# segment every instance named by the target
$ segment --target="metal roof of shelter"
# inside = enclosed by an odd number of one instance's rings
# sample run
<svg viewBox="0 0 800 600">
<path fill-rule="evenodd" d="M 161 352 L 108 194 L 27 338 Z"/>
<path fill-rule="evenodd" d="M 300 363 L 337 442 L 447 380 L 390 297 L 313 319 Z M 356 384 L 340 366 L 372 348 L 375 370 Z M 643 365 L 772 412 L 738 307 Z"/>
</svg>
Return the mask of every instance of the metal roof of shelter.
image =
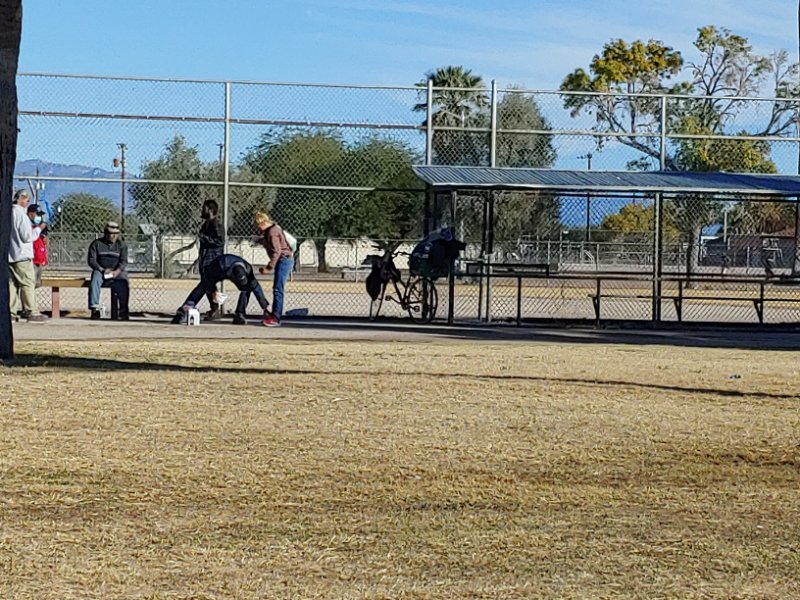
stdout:
<svg viewBox="0 0 800 600">
<path fill-rule="evenodd" d="M 708 194 L 782 196 L 800 196 L 800 175 L 752 174 L 715 172 L 641 171 L 597 171 L 478 167 L 428 165 L 412 167 L 417 176 L 434 189 L 480 189 L 507 190 L 512 189 L 537 190 L 566 193 L 573 192 L 625 193 Z"/>
</svg>

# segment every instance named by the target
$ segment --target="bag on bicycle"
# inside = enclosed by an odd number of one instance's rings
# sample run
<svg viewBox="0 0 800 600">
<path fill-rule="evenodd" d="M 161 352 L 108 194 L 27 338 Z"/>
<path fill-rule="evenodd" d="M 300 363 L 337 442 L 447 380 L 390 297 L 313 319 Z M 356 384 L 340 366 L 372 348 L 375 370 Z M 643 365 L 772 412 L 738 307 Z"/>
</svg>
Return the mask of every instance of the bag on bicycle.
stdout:
<svg viewBox="0 0 800 600">
<path fill-rule="evenodd" d="M 383 286 L 393 280 L 397 281 L 401 279 L 401 275 L 399 270 L 390 260 L 374 255 L 370 257 L 372 260 L 371 270 L 365 281 L 366 291 L 372 300 L 376 300 L 380 295 Z"/>
<path fill-rule="evenodd" d="M 416 245 L 409 258 L 409 268 L 412 274 L 435 279 L 441 277 L 445 277 L 449 274 L 450 266 L 459 255 L 460 251 L 465 248 L 465 244 L 455 239 L 453 228 L 444 228 L 428 235 Z"/>
<path fill-rule="evenodd" d="M 377 300 L 380 294 L 382 285 L 380 274 L 380 270 L 373 265 L 373 268 L 365 280 L 366 290 L 372 301 Z"/>
</svg>

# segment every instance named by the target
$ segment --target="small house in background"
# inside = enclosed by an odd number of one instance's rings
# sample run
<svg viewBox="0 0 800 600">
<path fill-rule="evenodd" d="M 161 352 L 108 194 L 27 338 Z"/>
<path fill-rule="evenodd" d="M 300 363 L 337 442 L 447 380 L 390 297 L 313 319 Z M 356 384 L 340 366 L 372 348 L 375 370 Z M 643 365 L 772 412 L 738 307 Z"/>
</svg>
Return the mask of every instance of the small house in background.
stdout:
<svg viewBox="0 0 800 600">
<path fill-rule="evenodd" d="M 701 261 L 702 266 L 737 269 L 764 269 L 769 276 L 776 270 L 791 270 L 793 264 L 795 251 L 795 228 L 789 228 L 771 233 L 730 234 L 725 237 L 719 234 L 704 240 Z"/>
</svg>

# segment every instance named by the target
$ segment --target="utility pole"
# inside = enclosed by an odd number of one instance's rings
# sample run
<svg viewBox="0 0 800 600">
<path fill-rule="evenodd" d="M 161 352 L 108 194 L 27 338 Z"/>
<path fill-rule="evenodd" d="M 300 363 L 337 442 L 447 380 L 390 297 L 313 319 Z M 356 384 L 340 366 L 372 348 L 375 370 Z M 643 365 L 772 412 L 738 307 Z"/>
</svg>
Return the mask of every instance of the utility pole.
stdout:
<svg viewBox="0 0 800 600">
<path fill-rule="evenodd" d="M 125 193 L 126 183 L 125 179 L 126 175 L 126 157 L 125 155 L 127 147 L 125 143 L 118 143 L 117 145 L 120 150 L 120 158 L 114 158 L 113 163 L 114 167 L 121 167 L 121 208 L 120 229 L 124 232 L 125 208 L 126 208 Z"/>
<path fill-rule="evenodd" d="M 591 223 L 591 194 L 589 193 L 586 197 L 586 215 L 585 238 L 586 243 L 590 241 Z M 592 162 L 593 154 L 590 152 L 585 153 L 587 154 L 578 157 L 578 159 L 587 159 L 587 170 L 592 171 Z"/>
</svg>

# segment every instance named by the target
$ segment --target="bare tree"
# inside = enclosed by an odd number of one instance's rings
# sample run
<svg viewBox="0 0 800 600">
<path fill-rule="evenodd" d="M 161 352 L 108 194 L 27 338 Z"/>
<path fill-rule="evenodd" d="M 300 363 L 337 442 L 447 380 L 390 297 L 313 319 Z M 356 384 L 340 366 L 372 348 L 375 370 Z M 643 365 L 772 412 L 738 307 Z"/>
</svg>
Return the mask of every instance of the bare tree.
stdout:
<svg viewBox="0 0 800 600">
<path fill-rule="evenodd" d="M 0 0 L 0 23 L 4 23 L 0 29 L 0 359 L 8 359 L 13 357 L 13 342 L 8 290 L 9 286 L 8 252 L 12 211 L 13 175 L 16 158 L 17 124 L 17 98 L 16 79 L 20 46 L 22 15 L 22 0 Z"/>
</svg>

